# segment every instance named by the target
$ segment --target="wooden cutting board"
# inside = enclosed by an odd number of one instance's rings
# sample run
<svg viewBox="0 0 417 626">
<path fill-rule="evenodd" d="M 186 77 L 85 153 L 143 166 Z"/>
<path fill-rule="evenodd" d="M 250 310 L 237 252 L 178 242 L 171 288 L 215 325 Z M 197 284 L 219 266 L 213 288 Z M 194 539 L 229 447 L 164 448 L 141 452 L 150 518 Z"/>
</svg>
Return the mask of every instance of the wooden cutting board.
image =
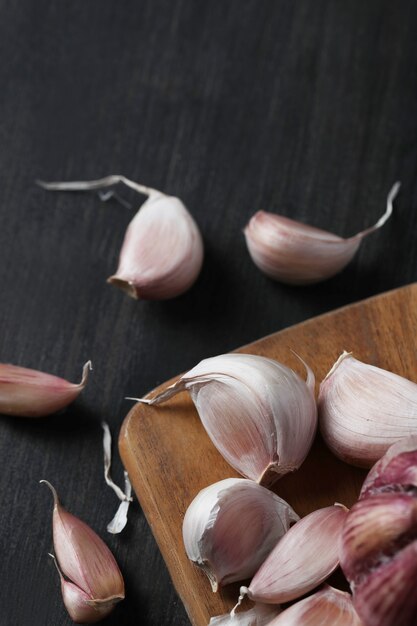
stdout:
<svg viewBox="0 0 417 626">
<path fill-rule="evenodd" d="M 215 595 L 204 574 L 187 560 L 182 541 L 182 520 L 190 502 L 201 489 L 216 481 L 238 475 L 222 458 L 205 433 L 189 396 L 185 391 L 159 407 L 136 405 L 125 419 L 119 439 L 120 452 L 138 498 L 170 572 L 174 584 L 185 606 L 193 626 L 207 626 L 210 617 L 229 611 L 236 601 L 239 584 L 231 585 Z M 417 283 L 366 300 L 318 317 L 273 334 L 241 348 L 237 351 L 267 356 L 285 363 L 304 377 L 303 367 L 290 350 L 299 354 L 315 371 L 317 386 L 343 350 L 351 351 L 361 360 L 390 370 L 417 381 L 416 355 L 417 351 Z M 275 483 L 273 490 L 290 503 L 299 515 L 303 516 L 317 508 L 339 502 L 349 506 L 354 502 L 366 472 L 350 466 L 336 459 L 327 449 L 318 436 L 308 457 L 299 470 Z M 161 389 L 172 383 L 174 379 L 157 388 Z"/>
</svg>

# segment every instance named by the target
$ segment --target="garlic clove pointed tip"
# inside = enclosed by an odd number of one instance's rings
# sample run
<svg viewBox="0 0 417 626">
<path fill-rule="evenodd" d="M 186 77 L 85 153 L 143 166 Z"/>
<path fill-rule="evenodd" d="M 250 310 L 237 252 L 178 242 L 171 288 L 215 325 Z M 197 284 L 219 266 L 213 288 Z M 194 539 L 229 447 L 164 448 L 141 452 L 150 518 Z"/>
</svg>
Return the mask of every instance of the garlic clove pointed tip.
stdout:
<svg viewBox="0 0 417 626">
<path fill-rule="evenodd" d="M 109 277 L 106 282 L 116 287 L 121 290 L 134 299 L 137 300 L 139 299 L 139 293 L 137 287 L 131 282 L 120 278 L 114 275 Z"/>
<path fill-rule="evenodd" d="M 59 504 L 59 500 L 56 489 L 54 487 L 50 482 L 44 479 L 39 480 L 39 484 L 46 484 L 52 493 L 54 501 L 54 507 L 57 507 Z"/>
</svg>

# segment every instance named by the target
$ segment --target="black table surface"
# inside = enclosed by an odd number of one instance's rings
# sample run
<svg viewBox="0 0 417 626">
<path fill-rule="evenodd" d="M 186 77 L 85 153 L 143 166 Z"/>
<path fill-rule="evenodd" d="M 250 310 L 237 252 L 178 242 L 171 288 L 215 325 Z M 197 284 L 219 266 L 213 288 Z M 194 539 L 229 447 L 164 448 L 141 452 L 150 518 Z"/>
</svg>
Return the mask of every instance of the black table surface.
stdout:
<svg viewBox="0 0 417 626">
<path fill-rule="evenodd" d="M 62 414 L 38 420 L 3 417 L 0 422 L 0 535 L 1 559 L 0 620 L 1 626 L 51 626 L 71 624 L 61 600 L 58 576 L 47 553 L 51 551 L 51 495 L 38 481 L 46 478 L 55 485 L 65 506 L 92 526 L 112 548 L 126 579 L 126 599 L 104 623 L 110 625 L 185 626 L 189 623 L 137 501 L 133 504 L 127 528 L 120 536 L 110 536 L 105 529 L 119 502 L 103 480 L 100 420 L 109 422 L 115 439 L 130 405 L 125 396 L 142 394 L 205 357 L 227 351 L 307 318 L 417 279 L 417 184 L 417 4 L 408 0 L 296 0 L 71 0 L 0 0 L 1 97 L 0 102 L 0 360 L 50 372 L 77 382 L 84 362 L 91 358 L 94 368 L 89 385 L 77 402 Z M 95 194 L 50 193 L 35 187 L 34 179 L 58 180 L 89 179 L 116 173 L 180 197 L 198 221 L 205 243 L 205 265 L 197 283 L 186 295 L 167 302 L 135 301 L 104 282 L 116 267 L 124 231 L 134 213 L 114 202 L 101 203 Z M 383 229 L 366 240 L 351 265 L 341 275 L 316 286 L 297 288 L 274 283 L 259 272 L 248 256 L 242 230 L 256 209 L 275 211 L 346 236 L 374 223 L 384 210 L 387 192 L 396 179 L 403 181 L 392 219 Z M 143 198 L 122 188 L 119 193 L 137 208 Z M 114 478 L 122 482 L 122 467 L 115 445 Z"/>
</svg>

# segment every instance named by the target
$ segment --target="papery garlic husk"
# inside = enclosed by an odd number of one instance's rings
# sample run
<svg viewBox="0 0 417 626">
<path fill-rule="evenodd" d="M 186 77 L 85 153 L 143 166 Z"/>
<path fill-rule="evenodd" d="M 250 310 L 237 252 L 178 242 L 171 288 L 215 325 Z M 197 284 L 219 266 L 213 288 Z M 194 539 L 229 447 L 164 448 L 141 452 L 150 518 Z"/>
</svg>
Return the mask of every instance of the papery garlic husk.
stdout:
<svg viewBox="0 0 417 626">
<path fill-rule="evenodd" d="M 203 244 L 200 232 L 195 221 L 180 199 L 134 182 L 120 175 L 114 175 L 99 180 L 82 182 L 48 183 L 37 181 L 41 186 L 49 190 L 88 190 L 101 189 L 123 183 L 148 197 L 128 226 L 120 254 L 119 265 L 116 273 L 109 278 L 108 282 L 121 289 L 135 299 L 160 300 L 172 298 L 182 294 L 190 288 L 199 275 L 203 260 Z"/>
<path fill-rule="evenodd" d="M 386 370 L 362 362 L 354 358 L 350 353 L 344 352 L 339 358 L 321 384 L 318 400 L 320 429 L 325 442 L 335 455 L 347 462 L 360 467 L 369 467 L 379 459 L 393 443 L 404 437 L 417 432 L 417 385 L 409 380 Z"/>
<path fill-rule="evenodd" d="M 349 238 L 345 239 L 329 232 L 295 221 L 286 217 L 262 211 L 257 212 L 250 220 L 244 231 L 249 252 L 254 262 L 261 271 L 271 278 L 285 283 L 296 284 L 306 284 L 315 283 L 330 278 L 342 270 L 354 256 L 364 237 L 375 231 L 385 224 L 392 212 L 392 205 L 401 185 L 397 181 L 388 195 L 386 212 L 375 225 Z"/>
<path fill-rule="evenodd" d="M 264 484 L 270 484 L 279 477 L 298 468 L 304 460 L 312 444 L 317 426 L 317 409 L 314 394 L 314 375 L 305 363 L 307 378 L 306 383 L 292 370 L 279 362 L 260 356 L 239 353 L 232 353 L 206 359 L 181 377 L 178 381 L 154 397 L 136 400 L 149 404 L 160 404 L 185 389 L 189 392 L 199 414 L 202 423 L 213 443 L 228 463 L 244 476 Z"/>
<path fill-rule="evenodd" d="M 343 505 L 337 504 L 312 512 L 292 526 L 279 542 L 256 573 L 248 587 L 241 587 L 238 606 L 245 596 L 256 602 L 281 604 L 300 597 L 326 580 L 339 564 L 339 556 L 338 552 L 340 536 L 347 514 L 347 509 Z"/>
<path fill-rule="evenodd" d="M 383 492 L 391 491 L 402 492 L 417 489 L 417 435 L 411 435 L 393 444 L 379 461 L 370 470 L 363 484 L 361 491 L 360 498 Z"/>
<path fill-rule="evenodd" d="M 343 571 L 350 583 L 353 594 L 353 603 L 365 626 L 414 626 L 417 622 L 417 596 L 415 592 L 415 585 L 417 578 L 417 487 L 413 483 L 415 478 L 417 446 L 415 437 L 396 443 L 371 471 L 362 491 L 361 497 L 348 514 L 341 537 L 340 550 L 340 563 Z M 407 471 L 407 463 L 412 471 Z"/>
<path fill-rule="evenodd" d="M 255 604 L 250 610 L 234 614 L 233 616 L 229 613 L 211 618 L 208 626 L 266 626 L 270 624 L 274 617 L 276 617 L 281 611 L 280 607 L 271 605 Z"/>
<path fill-rule="evenodd" d="M 110 550 L 97 534 L 85 523 L 64 509 L 60 503 L 55 489 L 46 481 L 41 481 L 48 485 L 54 495 L 53 524 L 53 541 L 61 583 L 61 587 L 64 603 L 72 619 L 78 623 L 94 623 L 105 617 L 113 610 L 115 605 L 125 597 L 124 582 L 118 566 Z"/>
<path fill-rule="evenodd" d="M 183 521 L 183 539 L 187 556 L 205 572 L 212 586 L 213 591 L 217 591 L 219 586 L 223 586 L 234 581 L 244 580 L 254 574 L 276 543 L 299 518 L 289 504 L 267 489 L 248 479 L 229 478 L 216 483 L 200 491 L 188 508 Z"/>
<path fill-rule="evenodd" d="M 294 604 L 284 611 L 274 619 L 268 623 L 268 626 L 364 626 L 353 606 L 351 595 L 326 585 L 324 589 Z"/>
<path fill-rule="evenodd" d="M 89 361 L 83 366 L 82 379 L 79 384 L 74 384 L 56 376 L 35 370 L 8 364 L 0 364 L 0 413 L 7 415 L 26 417 L 43 417 L 59 411 L 74 401 L 85 387 L 88 379 L 88 373 L 92 369 L 91 362 Z"/>
</svg>

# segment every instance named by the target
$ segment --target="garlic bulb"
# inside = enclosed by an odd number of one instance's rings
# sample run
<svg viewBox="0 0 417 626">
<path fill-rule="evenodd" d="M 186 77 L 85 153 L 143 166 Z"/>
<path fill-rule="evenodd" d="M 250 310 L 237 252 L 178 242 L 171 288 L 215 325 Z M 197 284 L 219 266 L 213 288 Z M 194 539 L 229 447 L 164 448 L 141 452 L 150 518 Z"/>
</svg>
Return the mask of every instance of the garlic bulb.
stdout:
<svg viewBox="0 0 417 626">
<path fill-rule="evenodd" d="M 133 182 L 123 176 L 113 175 L 99 180 L 83 182 L 68 182 L 46 183 L 38 180 L 39 185 L 48 190 L 71 190 L 75 191 L 101 189 L 113 186 L 120 182 L 149 197 L 128 226 L 120 255 L 117 272 L 109 278 L 108 282 L 123 290 L 134 299 L 162 300 L 175 297 L 188 290 L 195 281 L 200 272 L 203 260 L 203 244 L 200 232 L 194 220 L 182 202 L 178 198 L 166 195 L 154 189 Z"/>
<path fill-rule="evenodd" d="M 248 587 L 241 587 L 237 608 L 246 595 L 252 600 L 257 602 L 281 604 L 297 598 L 318 586 L 335 570 L 339 563 L 338 546 L 343 525 L 347 515 L 347 509 L 342 505 L 338 504 L 314 511 L 299 521 L 284 535 L 256 573 Z"/>
<path fill-rule="evenodd" d="M 349 512 L 341 537 L 340 552 L 340 564 L 352 588 L 354 605 L 365 626 L 414 626 L 417 622 L 417 597 L 415 591 L 415 582 L 417 578 L 417 486 L 415 480 L 417 473 L 417 436 L 395 443 L 371 471 L 364 485 L 360 499 Z"/>
<path fill-rule="evenodd" d="M 298 468 L 306 457 L 314 438 L 317 422 L 317 410 L 314 395 L 314 375 L 306 364 L 307 378 L 306 384 L 293 370 L 271 359 L 255 355 L 232 353 L 203 360 L 175 383 L 154 397 L 135 400 L 152 405 L 162 403 L 181 391 L 188 390 L 196 407 L 203 425 L 215 446 L 231 466 L 243 475 L 264 484 L 269 484 L 281 476 Z"/>
<path fill-rule="evenodd" d="M 274 617 L 280 613 L 280 607 L 260 604 L 255 604 L 250 610 L 236 614 L 232 616 L 228 613 L 223 615 L 217 616 L 210 619 L 209 626 L 266 626 L 270 624 Z"/>
<path fill-rule="evenodd" d="M 360 245 L 363 238 L 383 226 L 392 213 L 392 205 L 400 187 L 400 183 L 396 182 L 388 194 L 386 211 L 375 225 L 349 238 L 345 239 L 331 233 L 293 220 L 285 217 L 262 211 L 257 212 L 251 219 L 244 231 L 249 252 L 254 262 L 260 270 L 273 279 L 292 284 L 304 284 L 315 283 L 331 277 L 338 273 L 350 262 Z"/>
<path fill-rule="evenodd" d="M 114 609 L 115 605 L 125 597 L 124 582 L 117 564 L 110 550 L 95 532 L 85 523 L 65 510 L 59 502 L 56 491 L 48 481 L 41 481 L 51 489 L 54 498 L 53 521 L 53 540 L 56 557 L 56 564 L 61 582 L 61 589 L 65 606 L 72 620 L 78 623 L 94 623 L 104 618 Z"/>
<path fill-rule="evenodd" d="M 268 623 L 268 626 L 364 626 L 356 612 L 353 606 L 350 594 L 336 589 L 326 585 L 324 589 L 294 604 Z"/>
<path fill-rule="evenodd" d="M 0 364 L 0 414 L 11 415 L 25 417 L 43 417 L 56 412 L 64 408 L 75 400 L 87 384 L 88 374 L 92 367 L 89 360 L 83 367 L 82 378 L 80 384 L 73 384 L 61 378 L 39 371 L 8 364 Z"/>
<path fill-rule="evenodd" d="M 183 536 L 185 549 L 188 557 L 206 573 L 214 592 L 220 586 L 252 576 L 278 541 L 285 533 L 292 522 L 296 522 L 299 518 L 288 504 L 269 490 L 250 480 L 234 478 L 229 478 L 216 483 L 200 491 L 188 508 L 183 521 Z"/>
<path fill-rule="evenodd" d="M 347 462 L 362 467 L 369 467 L 385 453 L 390 445 L 401 438 L 417 432 L 417 384 L 391 372 L 361 362 L 345 351 L 339 358 L 321 384 L 318 401 L 320 430 L 328 446 L 338 457 Z"/>
</svg>

